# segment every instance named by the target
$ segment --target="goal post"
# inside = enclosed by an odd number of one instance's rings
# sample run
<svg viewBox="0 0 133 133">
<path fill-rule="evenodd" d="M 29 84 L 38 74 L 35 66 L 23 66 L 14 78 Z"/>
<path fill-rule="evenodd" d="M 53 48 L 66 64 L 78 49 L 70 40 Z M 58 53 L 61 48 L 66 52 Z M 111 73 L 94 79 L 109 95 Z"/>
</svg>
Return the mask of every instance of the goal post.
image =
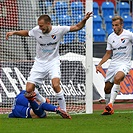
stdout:
<svg viewBox="0 0 133 133">
<path fill-rule="evenodd" d="M 79 22 L 84 17 L 85 13 L 92 10 L 92 0 L 80 1 L 76 2 L 72 1 L 64 1 L 62 0 L 54 2 L 55 3 L 39 0 L 2 0 L 0 3 L 0 54 L 0 113 L 10 113 L 14 98 L 21 90 L 25 89 L 25 86 L 27 78 L 34 62 L 34 58 L 36 54 L 36 39 L 29 37 L 11 36 L 7 42 L 5 39 L 6 32 L 14 30 L 29 30 L 37 25 L 37 18 L 42 14 L 47 14 L 51 17 L 53 25 L 73 25 Z M 59 50 L 61 62 L 61 83 L 60 85 L 64 92 L 66 101 L 67 108 L 68 112 L 73 113 L 92 113 L 93 111 L 92 104 L 93 106 L 92 83 L 92 35 L 92 17 L 87 22 L 85 27 L 81 30 L 76 32 L 70 32 L 63 37 L 60 45 Z M 43 85 L 38 88 L 39 92 L 45 97 L 49 98 L 54 105 L 58 105 L 55 96 L 50 80 L 47 76 L 43 83 Z"/>
<path fill-rule="evenodd" d="M 85 100 L 86 106 L 86 113 L 93 113 L 93 29 L 92 31 L 93 23 L 93 17 L 89 19 L 86 23 L 86 102 Z M 93 10 L 93 0 L 86 0 L 86 12 L 94 11 Z"/>
</svg>

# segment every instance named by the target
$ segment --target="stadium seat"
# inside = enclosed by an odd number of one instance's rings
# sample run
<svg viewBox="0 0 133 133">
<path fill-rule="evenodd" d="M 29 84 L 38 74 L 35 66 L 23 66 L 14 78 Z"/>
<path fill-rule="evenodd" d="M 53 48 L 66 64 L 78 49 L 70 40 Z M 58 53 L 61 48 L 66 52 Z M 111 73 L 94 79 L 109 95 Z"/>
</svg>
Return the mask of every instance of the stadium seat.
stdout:
<svg viewBox="0 0 133 133">
<path fill-rule="evenodd" d="M 71 26 L 72 24 L 72 20 L 71 16 L 67 15 L 60 15 L 58 18 L 58 24 L 60 25 L 64 25 Z"/>
<path fill-rule="evenodd" d="M 115 10 L 114 5 L 112 2 L 103 2 L 101 6 L 101 9 L 103 18 L 106 16 L 112 15 L 113 17 L 115 12 L 113 11 L 115 11 L 114 8 Z"/>
<path fill-rule="evenodd" d="M 97 2 L 93 2 L 93 11 L 94 15 L 99 15 L 99 6 Z"/>
<path fill-rule="evenodd" d="M 106 29 L 107 35 L 110 35 L 113 31 L 112 27 L 111 29 Z"/>
<path fill-rule="evenodd" d="M 57 1 L 55 4 L 55 8 L 56 16 L 59 17 L 61 15 L 67 15 L 68 11 L 68 4 L 65 2 L 61 1 Z"/>
<path fill-rule="evenodd" d="M 94 15 L 93 18 L 93 29 L 97 29 L 102 27 L 102 19 L 100 15 Z"/>
<path fill-rule="evenodd" d="M 94 42 L 105 42 L 106 34 L 105 30 L 101 29 L 103 28 L 97 28 L 99 29 L 94 29 L 93 32 L 93 38 Z"/>
<path fill-rule="evenodd" d="M 84 16 L 82 15 L 76 15 L 78 16 L 74 17 L 74 21 L 73 19 L 74 24 L 76 24 L 82 20 Z"/>
<path fill-rule="evenodd" d="M 57 17 L 54 15 L 49 16 L 51 17 L 52 25 L 58 25 Z"/>
<path fill-rule="evenodd" d="M 85 41 L 86 33 L 85 28 L 82 28 L 82 29 L 78 31 L 78 41 L 82 43 L 86 42 Z"/>
<path fill-rule="evenodd" d="M 112 29 L 112 17 L 114 16 L 110 15 L 108 17 L 107 15 L 104 19 L 105 27 L 106 31 L 108 29 Z"/>
<path fill-rule="evenodd" d="M 78 14 L 79 15 L 83 15 L 83 11 L 84 7 L 82 2 L 78 1 L 79 2 L 72 2 L 70 6 L 71 8 L 71 15 L 76 18 Z"/>
<path fill-rule="evenodd" d="M 64 35 L 63 40 L 64 40 L 64 44 L 68 44 L 73 42 L 75 38 L 76 34 L 76 32 L 68 32 L 68 33 Z"/>
<path fill-rule="evenodd" d="M 132 17 L 129 15 L 124 15 L 123 18 L 124 24 L 124 28 L 127 29 L 131 29 L 132 28 L 133 20 L 132 22 Z"/>
<path fill-rule="evenodd" d="M 121 16 L 125 15 L 129 15 L 130 13 L 130 5 L 126 2 L 119 2 L 117 5 L 117 10 L 119 15 Z"/>
</svg>

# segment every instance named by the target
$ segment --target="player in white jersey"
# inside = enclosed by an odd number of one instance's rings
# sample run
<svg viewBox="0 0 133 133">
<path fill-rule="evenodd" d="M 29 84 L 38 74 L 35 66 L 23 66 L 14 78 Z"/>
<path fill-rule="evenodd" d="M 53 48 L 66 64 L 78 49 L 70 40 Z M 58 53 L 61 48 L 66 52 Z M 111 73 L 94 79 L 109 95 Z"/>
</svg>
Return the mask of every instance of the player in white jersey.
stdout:
<svg viewBox="0 0 133 133">
<path fill-rule="evenodd" d="M 107 45 L 106 52 L 102 59 L 96 67 L 96 72 L 100 71 L 100 69 L 103 63 L 107 61 L 111 56 L 112 55 L 111 61 L 106 74 L 105 83 L 105 89 L 104 87 L 105 94 L 105 98 L 106 106 L 104 112 L 103 111 L 102 115 L 110 115 L 114 113 L 113 106 L 114 103 L 117 96 L 120 91 L 120 83 L 128 73 L 131 68 L 131 57 L 132 51 L 133 37 L 133 33 L 130 32 L 130 31 L 123 29 L 123 19 L 119 16 L 114 16 L 116 17 L 112 18 L 112 25 L 114 32 L 109 35 L 107 41 Z"/>
<path fill-rule="evenodd" d="M 60 68 L 59 51 L 59 47 L 61 39 L 67 32 L 73 32 L 77 31 L 81 29 L 85 26 L 86 21 L 92 16 L 92 12 L 88 12 L 83 19 L 78 24 L 71 26 L 52 26 L 51 23 L 51 18 L 47 15 L 41 15 L 38 19 L 38 26 L 29 31 L 27 30 L 15 31 L 7 32 L 6 34 L 6 38 L 8 41 L 8 37 L 13 35 L 26 36 L 32 36 L 36 39 L 37 43 L 36 48 L 36 55 L 34 64 L 30 72 L 30 77 L 29 75 L 28 80 L 26 86 L 26 90 L 29 94 L 30 93 L 33 91 L 34 91 L 36 84 L 42 84 L 42 82 L 47 74 L 50 78 L 52 82 L 52 86 L 56 94 L 56 97 L 59 104 L 60 108 L 66 111 L 66 105 L 63 90 L 61 90 L 60 85 L 60 77 L 61 79 L 60 72 Z"/>
</svg>

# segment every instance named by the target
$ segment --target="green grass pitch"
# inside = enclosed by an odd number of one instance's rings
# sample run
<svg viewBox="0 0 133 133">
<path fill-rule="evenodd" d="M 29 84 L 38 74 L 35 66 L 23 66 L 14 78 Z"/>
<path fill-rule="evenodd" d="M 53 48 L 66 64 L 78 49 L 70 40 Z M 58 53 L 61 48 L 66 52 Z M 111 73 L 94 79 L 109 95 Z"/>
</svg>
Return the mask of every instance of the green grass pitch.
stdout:
<svg viewBox="0 0 133 133">
<path fill-rule="evenodd" d="M 92 114 L 86 114 L 70 115 L 72 116 L 72 120 L 66 119 L 62 119 L 60 116 L 51 114 L 46 118 L 42 119 L 33 119 L 13 118 L 8 119 L 7 115 L 0 115 L 0 133 L 133 133 L 133 110 L 121 110 L 123 111 L 116 110 L 114 115 L 104 116 L 100 115 L 101 113 L 101 111 L 94 111 L 94 113 Z"/>
</svg>

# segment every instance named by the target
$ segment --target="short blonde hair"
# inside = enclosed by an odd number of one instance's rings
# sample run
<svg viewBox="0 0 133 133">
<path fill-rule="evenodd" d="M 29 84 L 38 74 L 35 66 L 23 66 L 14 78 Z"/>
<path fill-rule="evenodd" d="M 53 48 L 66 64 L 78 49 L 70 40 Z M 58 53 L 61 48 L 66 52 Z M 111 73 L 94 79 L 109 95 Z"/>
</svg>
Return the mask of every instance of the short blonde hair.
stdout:
<svg viewBox="0 0 133 133">
<path fill-rule="evenodd" d="M 119 16 L 114 16 L 112 19 L 112 21 L 120 20 L 120 23 L 123 24 L 123 18 Z"/>
</svg>

